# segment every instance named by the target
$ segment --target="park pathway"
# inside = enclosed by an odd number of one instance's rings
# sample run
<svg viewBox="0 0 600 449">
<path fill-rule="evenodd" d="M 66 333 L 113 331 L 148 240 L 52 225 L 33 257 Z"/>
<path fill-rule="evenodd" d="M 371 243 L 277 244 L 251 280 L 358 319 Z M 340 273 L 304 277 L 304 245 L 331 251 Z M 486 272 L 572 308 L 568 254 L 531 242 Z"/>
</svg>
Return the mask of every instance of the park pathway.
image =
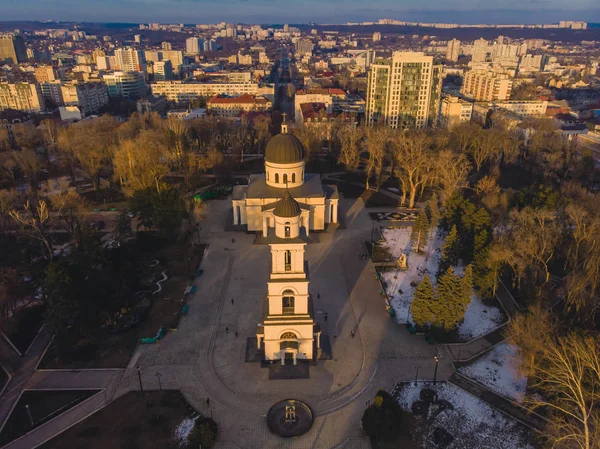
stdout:
<svg viewBox="0 0 600 449">
<path fill-rule="evenodd" d="M 44 326 L 35 338 L 27 354 L 22 357 L 12 357 L 9 359 L 10 367 L 7 368 L 12 376 L 4 392 L 0 398 L 0 423 L 4 424 L 5 421 L 8 417 L 22 390 L 35 372 L 35 368 L 51 337 L 50 333 L 46 327 Z"/>
</svg>

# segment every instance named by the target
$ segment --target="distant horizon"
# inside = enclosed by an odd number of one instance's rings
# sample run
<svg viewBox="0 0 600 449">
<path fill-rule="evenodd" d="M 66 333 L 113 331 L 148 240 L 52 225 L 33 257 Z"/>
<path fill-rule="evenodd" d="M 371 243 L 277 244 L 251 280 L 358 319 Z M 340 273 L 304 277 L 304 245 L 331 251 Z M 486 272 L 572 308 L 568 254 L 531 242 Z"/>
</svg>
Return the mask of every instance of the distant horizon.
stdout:
<svg viewBox="0 0 600 449">
<path fill-rule="evenodd" d="M 388 19 L 412 22 L 471 24 L 543 24 L 556 23 L 562 20 L 584 21 L 595 23 L 600 22 L 600 7 L 595 0 L 571 0 L 567 10 L 562 0 L 496 0 L 491 8 L 482 0 L 461 0 L 450 7 L 440 8 L 437 0 L 373 0 L 367 3 L 360 0 L 304 0 L 292 3 L 284 0 L 233 0 L 225 4 L 217 0 L 106 0 L 99 2 L 88 0 L 23 0 L 19 2 L 0 0 L 3 21 L 43 21 L 133 23 L 183 23 L 194 24 L 226 22 L 254 24 L 302 24 L 343 25 L 349 22 L 375 22 L 380 19 Z"/>
</svg>

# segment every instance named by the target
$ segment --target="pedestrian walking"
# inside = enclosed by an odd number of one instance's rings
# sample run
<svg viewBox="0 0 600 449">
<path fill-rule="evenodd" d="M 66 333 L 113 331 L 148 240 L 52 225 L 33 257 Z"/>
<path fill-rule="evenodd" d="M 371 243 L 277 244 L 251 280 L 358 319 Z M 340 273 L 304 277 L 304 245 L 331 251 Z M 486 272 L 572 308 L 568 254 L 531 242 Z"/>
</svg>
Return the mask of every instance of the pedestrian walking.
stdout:
<svg viewBox="0 0 600 449">
<path fill-rule="evenodd" d="M 232 238 L 231 241 L 233 245 L 235 242 L 235 238 Z"/>
<path fill-rule="evenodd" d="M 317 298 L 320 299 L 320 293 L 318 293 Z"/>
<path fill-rule="evenodd" d="M 231 304 L 234 305 L 234 298 L 231 299 Z"/>
<path fill-rule="evenodd" d="M 351 330 L 351 337 L 354 338 L 355 337 L 355 333 L 354 330 Z"/>
<path fill-rule="evenodd" d="M 206 401 L 207 406 L 210 407 L 210 398 L 207 398 Z"/>
<path fill-rule="evenodd" d="M 324 316 L 324 321 L 327 322 L 328 320 L 328 315 L 326 312 Z"/>
<path fill-rule="evenodd" d="M 235 332 L 235 336 L 237 339 L 238 335 L 238 333 L 236 330 Z"/>
<path fill-rule="evenodd" d="M 227 326 L 226 328 L 226 332 L 228 335 L 229 331 L 229 329 Z"/>
</svg>

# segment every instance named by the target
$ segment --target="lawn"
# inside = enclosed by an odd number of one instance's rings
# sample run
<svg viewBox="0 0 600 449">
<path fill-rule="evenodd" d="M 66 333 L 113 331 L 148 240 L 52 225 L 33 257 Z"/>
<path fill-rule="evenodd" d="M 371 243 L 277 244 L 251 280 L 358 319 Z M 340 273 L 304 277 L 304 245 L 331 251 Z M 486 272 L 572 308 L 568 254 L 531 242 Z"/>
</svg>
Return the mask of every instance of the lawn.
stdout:
<svg viewBox="0 0 600 449">
<path fill-rule="evenodd" d="M 79 369 L 102 368 L 121 368 L 126 366 L 140 338 L 155 336 L 161 326 L 167 330 L 178 326 L 178 316 L 183 304 L 184 292 L 189 284 L 188 257 L 189 267 L 192 273 L 201 261 L 206 245 L 198 245 L 194 248 L 189 243 L 173 243 L 160 247 L 150 254 L 148 258 L 156 258 L 161 264 L 158 271 L 167 275 L 169 279 L 161 284 L 161 290 L 155 294 L 150 296 L 152 303 L 144 319 L 136 325 L 123 333 L 115 334 L 105 334 L 92 340 L 83 342 L 71 353 L 69 358 L 61 357 L 56 346 L 52 343 L 40 365 L 40 369 Z M 156 282 L 151 289 L 157 289 Z"/>
<path fill-rule="evenodd" d="M 416 385 L 412 382 L 404 383 L 398 394 L 398 401 L 404 410 L 413 412 L 416 417 L 417 424 L 413 430 L 415 434 L 421 433 L 421 447 L 443 447 L 447 449 L 483 448 L 490 449 L 533 449 L 533 432 L 518 422 L 508 417 L 477 397 L 450 383 L 440 382 L 435 384 L 427 382 L 420 382 Z M 424 388 L 435 392 L 436 401 L 428 406 L 422 401 L 421 392 Z"/>
<path fill-rule="evenodd" d="M 99 390 L 24 390 L 15 407 L 5 423 L 4 427 L 0 435 L 0 446 L 3 446 L 45 423 L 64 412 L 99 392 Z M 30 417 L 26 407 L 29 406 Z"/>
<path fill-rule="evenodd" d="M 179 391 L 167 391 L 159 392 L 130 392 L 115 401 L 78 424 L 57 436 L 40 447 L 40 449 L 117 449 L 176 448 L 180 447 L 188 428 L 187 424 L 197 413 L 185 400 Z"/>
</svg>

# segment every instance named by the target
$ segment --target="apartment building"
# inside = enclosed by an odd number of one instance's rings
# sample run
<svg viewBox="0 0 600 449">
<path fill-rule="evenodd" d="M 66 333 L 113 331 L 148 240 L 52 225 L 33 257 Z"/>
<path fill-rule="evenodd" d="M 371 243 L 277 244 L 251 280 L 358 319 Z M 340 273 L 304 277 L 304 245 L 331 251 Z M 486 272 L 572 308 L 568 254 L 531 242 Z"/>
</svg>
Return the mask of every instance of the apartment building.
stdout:
<svg viewBox="0 0 600 449">
<path fill-rule="evenodd" d="M 45 110 L 45 105 L 41 90 L 40 85 L 36 83 L 20 82 L 18 83 L 0 83 L 0 110 L 11 109 L 28 112 L 39 112 Z"/>
<path fill-rule="evenodd" d="M 509 100 L 512 88 L 512 80 L 508 75 L 491 71 L 479 70 L 471 70 L 465 74 L 463 85 L 460 92 L 467 97 L 477 101 L 500 101 Z"/>
<path fill-rule="evenodd" d="M 66 83 L 61 85 L 61 90 L 63 105 L 68 106 L 77 106 L 81 112 L 81 116 L 87 116 L 98 112 L 102 106 L 108 105 L 109 99 L 107 85 L 102 82 L 89 82 L 85 83 Z"/>
<path fill-rule="evenodd" d="M 229 97 L 221 95 L 211 98 L 207 103 L 207 110 L 213 115 L 224 117 L 236 117 L 245 112 L 269 112 L 272 108 L 272 102 L 263 96 L 246 94 L 235 97 Z"/>
<path fill-rule="evenodd" d="M 13 34 L 4 34 L 0 36 L 0 62 L 5 61 L 12 64 L 22 63 L 27 61 L 27 53 L 24 41 L 21 36 Z"/>
<path fill-rule="evenodd" d="M 50 81 L 53 81 L 57 79 L 57 73 L 56 69 L 52 66 L 48 66 L 40 66 L 35 68 L 34 72 L 35 78 L 38 83 L 42 83 Z"/>
<path fill-rule="evenodd" d="M 438 119 L 441 90 L 441 66 L 434 64 L 433 56 L 427 56 L 419 52 L 394 52 L 391 59 L 377 61 L 371 65 L 368 77 L 366 112 L 367 124 L 384 123 L 393 128 L 415 128 L 419 129 L 435 125 Z"/>
<path fill-rule="evenodd" d="M 451 128 L 461 123 L 468 122 L 471 120 L 473 109 L 473 103 L 452 95 L 446 95 L 442 100 L 440 114 L 440 126 L 444 127 Z"/>
<path fill-rule="evenodd" d="M 141 98 L 146 92 L 146 87 L 143 74 L 136 72 L 113 72 L 115 73 L 103 75 L 103 80 L 107 87 L 109 96 L 112 97 L 119 96 L 127 98 Z"/>
<path fill-rule="evenodd" d="M 449 61 L 453 62 L 457 62 L 460 54 L 460 51 L 461 41 L 454 38 L 454 39 L 448 41 L 446 55 L 446 60 Z"/>
<path fill-rule="evenodd" d="M 146 72 L 146 60 L 143 51 L 129 48 L 116 49 L 114 53 L 115 59 L 115 70 L 123 72 Z"/>
<path fill-rule="evenodd" d="M 259 95 L 259 85 L 256 83 L 210 83 L 194 82 L 172 81 L 159 81 L 151 85 L 152 95 L 157 96 L 163 95 L 171 102 L 188 102 L 200 98 L 210 98 L 222 94 L 230 96 L 235 96 L 247 94 L 252 95 Z"/>
</svg>

